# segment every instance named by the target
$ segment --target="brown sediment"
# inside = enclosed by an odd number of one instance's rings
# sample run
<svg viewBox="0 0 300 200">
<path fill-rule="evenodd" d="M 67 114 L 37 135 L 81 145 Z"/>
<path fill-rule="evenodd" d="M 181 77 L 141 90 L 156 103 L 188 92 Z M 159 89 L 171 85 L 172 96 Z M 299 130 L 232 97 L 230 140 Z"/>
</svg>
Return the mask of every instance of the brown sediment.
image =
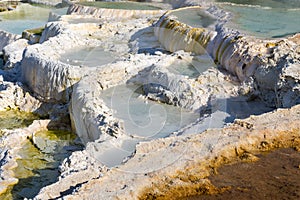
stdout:
<svg viewBox="0 0 300 200">
<path fill-rule="evenodd" d="M 145 189 L 138 199 L 159 199 L 163 200 L 172 199 L 191 199 L 187 197 L 192 196 L 191 200 L 196 199 L 207 199 L 207 197 L 213 199 L 218 198 L 223 199 L 228 197 L 232 198 L 237 192 L 242 197 L 250 197 L 255 194 L 259 197 L 263 197 L 264 194 L 271 195 L 274 188 L 285 187 L 283 189 L 282 197 L 296 196 L 300 197 L 300 189 L 291 194 L 291 189 L 300 188 L 300 153 L 292 149 L 299 149 L 300 145 L 300 138 L 296 138 L 286 142 L 278 140 L 274 140 L 273 143 L 261 143 L 257 150 L 253 150 L 253 152 L 241 149 L 230 150 L 224 152 L 218 157 L 212 160 L 206 162 L 198 163 L 198 165 L 189 166 L 185 171 L 180 171 L 172 177 L 167 177 L 164 181 L 160 181 Z M 286 172 L 288 177 L 284 177 L 287 179 L 291 179 L 291 184 L 287 181 L 279 182 L 280 185 L 276 186 L 276 178 L 271 181 L 272 186 L 268 187 L 268 183 L 270 180 L 263 181 L 264 176 L 261 176 L 268 170 L 272 170 L 277 167 L 281 162 L 284 167 L 286 163 L 285 161 L 294 162 L 298 162 L 298 164 L 294 165 L 294 169 Z M 276 155 L 287 151 L 289 152 L 294 151 L 293 155 L 297 160 L 284 160 L 278 159 Z M 261 155 L 256 155 L 263 152 L 268 152 L 275 149 L 274 148 L 279 150 L 269 154 L 271 158 L 261 159 Z M 248 170 L 239 166 L 249 166 L 246 168 L 250 168 L 254 167 L 250 175 L 244 174 Z M 253 175 L 253 180 L 250 181 L 251 186 L 247 187 L 247 183 L 239 184 L 246 181 Z M 271 177 L 273 172 L 275 177 L 276 173 L 274 170 L 265 176 L 265 178 Z M 258 185 L 254 185 L 254 181 L 263 182 L 262 186 Z M 257 194 L 257 190 L 264 186 L 262 193 Z M 274 160 L 277 162 L 272 166 L 269 160 Z M 231 183 L 230 177 L 232 176 L 233 185 L 225 183 Z M 293 174 L 291 171 L 297 171 L 297 174 Z M 279 148 L 291 148 L 289 150 Z M 292 186 L 286 185 L 281 185 L 284 184 L 289 184 Z M 288 155 L 284 157 L 288 159 Z M 253 174 L 257 174 L 256 178 Z M 179 180 L 179 184 L 175 183 Z M 234 171 L 234 174 L 229 174 Z M 221 174 L 219 176 L 214 174 Z M 280 171 L 278 168 L 278 174 Z"/>
<path fill-rule="evenodd" d="M 239 132 L 243 133 L 239 141 L 232 142 L 213 152 L 205 159 L 191 161 L 187 162 L 184 168 L 176 171 L 172 174 L 161 177 L 153 177 L 151 186 L 147 187 L 140 191 L 139 199 L 179 199 L 191 196 L 214 195 L 218 195 L 222 193 L 230 195 L 233 187 L 229 184 L 217 185 L 210 178 L 212 175 L 217 173 L 221 167 L 227 164 L 242 163 L 247 163 L 259 160 L 259 156 L 256 156 L 264 152 L 269 152 L 276 149 L 289 148 L 300 150 L 300 127 L 299 120 L 290 121 L 282 120 L 280 126 L 273 123 L 283 114 L 289 114 L 285 111 L 278 111 L 279 115 L 273 119 L 273 122 L 266 122 L 267 119 L 260 119 L 262 116 L 248 120 L 241 120 L 230 126 L 221 130 L 224 133 L 233 135 Z M 243 186 L 240 187 L 236 184 L 235 189 L 240 190 Z M 216 134 L 216 130 L 210 130 L 211 134 Z M 234 164 L 230 171 L 235 170 Z M 286 128 L 290 126 L 290 130 Z M 297 166 L 299 167 L 300 161 Z"/>
<path fill-rule="evenodd" d="M 193 197 L 182 198 L 182 200 L 198 200 L 203 199 L 207 200 L 212 199 L 257 199 L 300 199 L 300 153 L 291 148 L 287 149 L 278 149 L 270 153 L 257 155 L 259 158 L 258 162 L 248 163 L 239 162 L 235 164 L 220 167 L 217 174 L 209 177 L 212 185 L 217 188 L 231 188 L 216 194 L 192 196 Z"/>
</svg>

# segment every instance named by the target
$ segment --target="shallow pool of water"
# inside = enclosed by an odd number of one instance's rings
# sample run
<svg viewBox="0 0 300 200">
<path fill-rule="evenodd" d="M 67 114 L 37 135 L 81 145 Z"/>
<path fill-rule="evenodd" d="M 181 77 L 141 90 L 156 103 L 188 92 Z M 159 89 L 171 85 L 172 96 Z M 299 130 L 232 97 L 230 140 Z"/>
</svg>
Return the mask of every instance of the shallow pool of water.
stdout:
<svg viewBox="0 0 300 200">
<path fill-rule="evenodd" d="M 33 121 L 34 120 L 38 119 L 40 118 L 36 115 L 32 113 L 19 111 L 20 110 L 9 110 L 5 111 L 0 111 L 0 129 L 12 129 L 25 127 L 30 125 Z"/>
<path fill-rule="evenodd" d="M 80 2 L 81 5 L 90 6 L 101 8 L 114 9 L 135 10 L 158 10 L 162 8 L 155 6 L 148 3 L 127 2 L 111 2 L 97 1 L 95 2 Z"/>
<path fill-rule="evenodd" d="M 17 199 L 32 198 L 38 194 L 39 190 L 43 187 L 48 185 L 56 181 L 59 174 L 58 170 L 58 166 L 60 162 L 70 154 L 65 148 L 66 147 L 74 146 L 74 140 L 77 136 L 67 131 L 55 130 L 50 131 L 41 131 L 34 134 L 34 137 L 26 141 L 22 148 L 22 151 L 19 151 L 18 154 L 21 158 L 17 159 L 18 167 L 13 170 L 15 178 L 19 178 L 19 182 L 8 190 L 5 194 L 3 194 L 0 198 L 9 199 Z"/>
<path fill-rule="evenodd" d="M 95 158 L 103 164 L 108 167 L 114 167 L 120 165 L 126 158 L 130 156 L 135 152 L 135 148 L 136 146 L 141 140 L 133 138 L 129 139 L 124 139 L 126 140 L 116 139 L 119 141 L 105 141 L 99 144 L 100 143 L 95 143 L 94 146 L 96 148 L 90 149 L 89 148 L 89 153 Z"/>
<path fill-rule="evenodd" d="M 127 134 L 132 136 L 136 138 L 147 139 L 161 138 L 166 137 L 178 130 L 191 123 L 196 121 L 199 117 L 199 113 L 194 113 L 184 109 L 177 107 L 165 104 L 163 104 L 140 98 L 139 97 L 142 92 L 140 86 L 130 85 L 132 86 L 125 85 L 121 85 L 110 89 L 103 91 L 102 96 L 105 102 L 110 108 L 114 110 L 114 117 L 115 117 L 124 121 L 124 127 Z"/>
<path fill-rule="evenodd" d="M 205 28 L 215 23 L 216 21 L 216 19 L 212 16 L 200 8 L 196 7 L 198 8 L 192 8 L 182 9 L 175 11 L 174 11 L 170 14 L 176 16 L 179 21 L 193 27 L 201 28 L 201 27 Z"/>
<path fill-rule="evenodd" d="M 300 32 L 300 3 L 296 3 L 295 1 L 287 2 L 283 3 L 279 1 L 251 1 L 251 5 L 245 5 L 250 2 L 243 2 L 243 4 L 235 4 L 231 5 L 227 4 L 219 4 L 220 7 L 230 12 L 234 15 L 231 26 L 251 34 L 258 37 L 265 38 L 276 38 L 285 37 Z M 252 6 L 257 5 L 259 6 Z"/>
<path fill-rule="evenodd" d="M 187 76 L 191 78 L 196 78 L 201 74 L 210 68 L 215 67 L 215 65 L 213 61 L 210 56 L 206 55 L 203 55 L 194 57 L 190 60 L 191 59 L 186 59 L 184 58 L 178 59 L 174 62 L 168 67 L 169 72 L 180 75 Z"/>
<path fill-rule="evenodd" d="M 112 109 L 114 117 L 123 121 L 123 123 L 125 130 L 126 138 L 115 138 L 97 143 L 93 143 L 91 148 L 88 150 L 91 154 L 95 158 L 108 167 L 114 167 L 121 164 L 130 156 L 135 152 L 136 145 L 140 142 L 154 139 L 167 137 L 184 127 L 196 121 L 199 117 L 199 113 L 195 113 L 173 106 L 155 102 L 141 98 L 142 93 L 142 87 L 137 85 L 120 85 L 103 91 L 101 97 L 104 101 L 106 105 Z"/>
<path fill-rule="evenodd" d="M 21 34 L 23 30 L 44 26 L 47 21 L 49 16 L 50 8 L 33 6 L 29 4 L 20 4 L 17 8 L 16 10 L 7 12 L 0 13 L 0 29 L 12 33 L 17 34 Z"/>
<path fill-rule="evenodd" d="M 78 66 L 96 67 L 99 66 L 113 62 L 116 58 L 109 52 L 100 47 L 83 47 L 85 48 L 80 48 L 72 50 L 69 51 L 64 54 L 61 55 L 60 61 L 71 65 Z"/>
<path fill-rule="evenodd" d="M 300 8 L 300 1 L 298 0 L 216 0 L 216 2 L 230 3 L 244 5 L 248 5 L 265 7 L 274 8 L 293 9 L 295 9 Z"/>
</svg>

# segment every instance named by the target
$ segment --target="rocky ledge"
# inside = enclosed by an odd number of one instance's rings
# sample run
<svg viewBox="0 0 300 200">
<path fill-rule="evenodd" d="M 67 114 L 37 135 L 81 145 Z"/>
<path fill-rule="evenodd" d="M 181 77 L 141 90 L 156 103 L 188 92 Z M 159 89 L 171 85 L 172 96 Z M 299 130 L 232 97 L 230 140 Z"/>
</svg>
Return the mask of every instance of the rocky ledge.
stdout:
<svg viewBox="0 0 300 200">
<path fill-rule="evenodd" d="M 4 131 L 1 159 L 1 178 L 6 181 L 1 187 L 1 192 L 17 182 L 12 172 L 19 154 L 13 144 L 19 132 L 24 134 L 19 138 L 21 147 L 29 133 L 55 126 L 67 129 L 72 128 L 85 148 L 74 152 L 60 163 L 59 170 L 59 177 L 56 182 L 41 189 L 35 199 L 52 199 L 56 198 L 77 199 L 147 199 L 156 198 L 175 199 L 192 195 L 221 192 L 206 178 L 221 165 L 239 160 L 248 161 L 256 160 L 255 154 L 277 148 L 292 147 L 299 150 L 300 143 L 299 126 L 300 101 L 299 86 L 300 80 L 299 34 L 279 39 L 259 39 L 230 28 L 231 19 L 229 13 L 207 1 L 181 1 L 171 1 L 172 7 L 192 6 L 164 12 L 160 10 L 152 11 L 105 9 L 72 4 L 68 10 L 68 15 L 59 16 L 50 13 L 50 19 L 34 42 L 5 32 L 0 32 L 0 47 L 4 64 L 1 68 L 0 91 L 0 110 L 9 108 L 38 113 L 51 119 L 38 121 L 26 129 Z M 208 21 L 195 25 L 182 20 L 177 13 L 195 12 Z M 145 113 L 139 110 L 141 105 L 150 107 Z"/>
</svg>

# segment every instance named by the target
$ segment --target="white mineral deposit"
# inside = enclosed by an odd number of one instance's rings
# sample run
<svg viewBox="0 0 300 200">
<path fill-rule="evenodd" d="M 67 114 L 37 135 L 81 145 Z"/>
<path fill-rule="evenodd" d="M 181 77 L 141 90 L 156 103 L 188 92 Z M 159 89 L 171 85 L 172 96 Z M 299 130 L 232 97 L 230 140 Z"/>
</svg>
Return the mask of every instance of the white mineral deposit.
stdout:
<svg viewBox="0 0 300 200">
<path fill-rule="evenodd" d="M 284 148 L 293 148 L 299 152 L 300 148 L 300 23 L 300 1 L 261 0 L 257 1 L 210 0 L 94 1 L 44 0 L 32 0 L 24 2 L 0 2 L 0 199 L 173 199 L 195 199 L 204 195 L 227 195 L 226 191 L 234 191 L 234 187 L 230 185 L 219 187 L 213 184 L 210 178 L 220 167 L 230 163 L 249 162 L 257 161 L 262 153 Z M 278 199 L 300 197 L 300 181 L 287 181 L 284 191 L 275 195 L 269 190 L 268 197 Z M 256 192 L 248 188 L 240 190 L 254 197 Z M 293 160 L 295 166 L 299 166 L 298 160 Z M 247 181 L 246 175 L 240 179 Z"/>
</svg>

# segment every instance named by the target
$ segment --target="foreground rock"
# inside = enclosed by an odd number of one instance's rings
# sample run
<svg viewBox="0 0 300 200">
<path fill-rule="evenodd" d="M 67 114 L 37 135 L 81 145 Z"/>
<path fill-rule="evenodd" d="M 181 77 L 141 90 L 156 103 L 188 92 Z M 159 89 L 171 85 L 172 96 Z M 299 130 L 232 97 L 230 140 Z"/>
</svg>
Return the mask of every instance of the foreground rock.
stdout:
<svg viewBox="0 0 300 200">
<path fill-rule="evenodd" d="M 20 158 L 19 154 L 20 154 L 23 146 L 27 140 L 27 137 L 31 136 L 32 133 L 35 132 L 46 129 L 46 128 L 50 121 L 35 121 L 32 125 L 27 128 L 14 130 L 13 131 L 9 130 L 4 131 L 0 139 L 1 160 L 0 173 L 1 178 L 0 191 L 1 196 L 5 194 L 12 186 L 18 183 L 18 179 L 14 176 L 14 169 L 18 166 L 17 162 L 17 158 Z M 17 143 L 14 141 L 20 141 Z"/>
<path fill-rule="evenodd" d="M 208 192 L 212 192 L 214 188 L 207 178 L 213 170 L 223 164 L 238 160 L 251 161 L 256 159 L 254 154 L 261 152 L 283 147 L 293 147 L 299 149 L 300 144 L 299 125 L 299 105 L 290 109 L 280 110 L 258 116 L 253 116 L 245 120 L 237 120 L 234 124 L 222 129 L 213 129 L 197 135 L 193 135 L 167 138 L 139 144 L 135 154 L 127 163 L 117 168 L 112 169 L 99 178 L 82 184 L 76 193 L 64 198 L 71 199 L 93 198 L 102 199 L 113 199 L 117 198 L 126 199 L 147 199 L 151 197 L 163 197 L 167 199 L 171 199 Z M 60 195 L 61 190 L 59 189 L 64 182 L 63 180 L 53 185 L 44 188 L 38 197 L 40 199 L 54 198 Z M 280 120 L 280 126 L 277 125 Z"/>
</svg>

